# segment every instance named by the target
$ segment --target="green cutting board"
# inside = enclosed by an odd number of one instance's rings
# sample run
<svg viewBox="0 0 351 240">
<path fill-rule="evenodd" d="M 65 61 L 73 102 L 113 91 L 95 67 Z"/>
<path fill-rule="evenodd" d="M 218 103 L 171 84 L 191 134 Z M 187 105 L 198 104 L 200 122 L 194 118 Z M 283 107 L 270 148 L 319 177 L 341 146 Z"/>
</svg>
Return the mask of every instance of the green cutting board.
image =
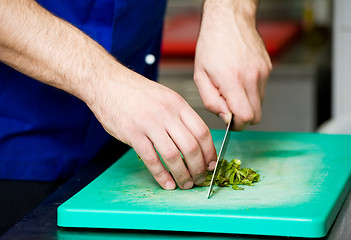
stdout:
<svg viewBox="0 0 351 240">
<path fill-rule="evenodd" d="M 225 156 L 228 160 L 238 158 L 242 160 L 242 166 L 258 170 L 262 180 L 253 186 L 246 186 L 243 191 L 235 191 L 230 188 L 214 186 L 215 191 L 210 199 L 205 199 L 209 187 L 197 187 L 190 190 L 181 190 L 167 191 L 160 188 L 133 150 L 129 151 L 95 180 L 58 208 L 58 226 L 65 227 L 136 229 L 205 232 L 306 237 L 322 237 L 326 235 L 350 189 L 351 173 L 351 135 L 332 135 L 308 133 L 232 132 Z M 218 151 L 225 131 L 219 130 L 211 130 Z"/>
</svg>

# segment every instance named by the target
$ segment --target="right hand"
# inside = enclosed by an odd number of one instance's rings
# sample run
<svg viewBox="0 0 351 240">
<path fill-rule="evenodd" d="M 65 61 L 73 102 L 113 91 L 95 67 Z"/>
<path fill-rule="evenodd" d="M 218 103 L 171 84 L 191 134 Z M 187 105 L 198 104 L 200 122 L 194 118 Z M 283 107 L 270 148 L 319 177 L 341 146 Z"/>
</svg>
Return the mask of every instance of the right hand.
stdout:
<svg viewBox="0 0 351 240">
<path fill-rule="evenodd" d="M 246 128 L 250 124 L 256 124 L 261 121 L 262 109 L 262 104 L 265 93 L 265 89 L 269 75 L 272 69 L 272 65 L 269 55 L 266 50 L 264 43 L 256 28 L 256 13 L 257 1 L 248 0 L 242 1 L 213 1 L 207 0 L 204 5 L 204 13 L 202 19 L 200 32 L 196 48 L 194 71 L 194 79 L 199 91 L 202 100 L 206 109 L 220 116 L 228 124 L 232 113 L 234 117 L 234 130 L 240 131 Z"/>
<path fill-rule="evenodd" d="M 216 152 L 209 129 L 203 121 L 181 96 L 175 92 L 132 71 L 126 69 L 125 76 L 119 76 L 119 80 L 106 82 L 97 93 L 90 107 L 104 127 L 106 131 L 116 138 L 133 147 L 153 176 L 162 188 L 171 190 L 176 187 L 174 179 L 181 189 L 190 189 L 193 185 L 202 183 L 206 177 L 206 170 L 213 170 L 216 159 Z M 161 162 L 155 149 L 159 152 L 171 173 L 169 173 Z M 186 164 L 184 164 L 180 152 L 184 157 Z"/>
</svg>

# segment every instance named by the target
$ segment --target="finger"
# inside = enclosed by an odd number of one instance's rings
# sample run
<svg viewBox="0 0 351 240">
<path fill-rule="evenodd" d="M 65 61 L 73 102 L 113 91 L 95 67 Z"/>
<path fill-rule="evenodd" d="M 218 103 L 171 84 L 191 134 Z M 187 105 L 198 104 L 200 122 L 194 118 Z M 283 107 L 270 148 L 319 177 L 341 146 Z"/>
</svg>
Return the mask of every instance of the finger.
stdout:
<svg viewBox="0 0 351 240">
<path fill-rule="evenodd" d="M 268 81 L 268 76 L 269 78 L 268 73 L 267 75 L 263 75 L 261 78 L 260 84 L 259 87 L 260 98 L 261 102 L 261 106 L 262 106 L 265 95 L 266 86 Z"/>
<path fill-rule="evenodd" d="M 193 187 L 193 180 L 189 172 L 184 163 L 179 151 L 177 147 L 166 131 L 163 130 L 157 131 L 158 127 L 149 128 L 154 130 L 149 134 L 149 139 L 153 142 L 156 149 L 160 154 L 165 163 L 172 174 L 173 178 L 181 189 L 189 189 Z"/>
<path fill-rule="evenodd" d="M 242 84 L 238 83 L 239 84 L 233 84 L 227 88 L 223 88 L 223 95 L 226 100 L 227 103 L 229 108 L 230 109 L 234 116 L 234 130 L 240 131 L 246 128 L 247 125 L 253 120 L 254 116 L 254 112 L 246 92 Z"/>
<path fill-rule="evenodd" d="M 254 80 L 256 81 L 246 81 L 246 87 L 245 87 L 248 98 L 252 109 L 254 113 L 253 120 L 252 118 L 251 124 L 256 124 L 260 122 L 262 113 L 261 110 L 261 102 L 260 85 L 259 87 L 260 81 L 258 80 Z"/>
<path fill-rule="evenodd" d="M 213 85 L 213 83 L 206 73 L 206 72 L 195 71 L 197 72 L 194 75 L 194 80 L 196 84 L 201 98 L 206 109 L 218 115 L 227 123 L 231 120 L 229 118 L 230 112 L 230 111 L 225 100 L 219 91 L 217 87 Z"/>
<path fill-rule="evenodd" d="M 261 105 L 262 105 L 265 94 L 265 91 L 269 76 L 272 71 L 273 66 L 269 55 L 268 55 L 267 51 L 264 51 L 264 56 L 265 56 L 263 65 L 266 66 L 261 68 L 261 72 L 260 77 L 261 77 L 260 86 L 260 90 L 259 88 L 261 100 Z"/>
<path fill-rule="evenodd" d="M 195 113 L 193 109 L 189 108 L 181 112 L 181 119 L 185 126 L 190 131 L 197 142 L 201 151 L 204 163 L 206 166 L 207 170 L 213 170 L 215 165 L 216 158 L 217 156 L 216 151 L 210 131 L 206 124 L 203 121 L 198 114 Z"/>
<path fill-rule="evenodd" d="M 205 181 L 206 175 L 206 164 L 205 164 L 201 149 L 198 142 L 180 120 L 179 121 L 180 123 L 170 127 L 167 131 L 169 135 L 178 148 L 181 152 L 183 156 L 189 171 L 195 184 L 199 184 Z"/>
<path fill-rule="evenodd" d="M 131 145 L 143 161 L 145 165 L 154 178 L 158 183 L 161 187 L 167 190 L 173 190 L 176 186 L 174 181 L 172 177 L 160 160 L 158 155 L 155 150 L 151 141 L 144 135 L 139 137 L 134 137 L 136 145 L 132 143 Z"/>
</svg>

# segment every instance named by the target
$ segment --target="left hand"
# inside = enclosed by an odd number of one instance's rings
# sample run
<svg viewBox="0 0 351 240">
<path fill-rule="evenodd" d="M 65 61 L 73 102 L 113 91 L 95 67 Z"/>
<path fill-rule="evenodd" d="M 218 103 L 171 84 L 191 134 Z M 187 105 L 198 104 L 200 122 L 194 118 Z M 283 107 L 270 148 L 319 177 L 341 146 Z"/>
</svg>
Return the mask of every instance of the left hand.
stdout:
<svg viewBox="0 0 351 240">
<path fill-rule="evenodd" d="M 250 12 L 254 6 L 249 4 L 250 1 L 216 1 L 206 0 L 204 7 L 204 11 L 202 23 L 196 50 L 194 75 L 194 79 L 205 107 L 205 108 L 218 115 L 228 124 L 230 113 L 233 113 L 235 122 L 234 130 L 242 130 L 249 124 L 257 124 L 261 119 L 261 107 L 265 92 L 265 88 L 269 74 L 272 69 L 271 61 L 260 36 L 256 29 L 255 16 L 256 11 Z"/>
</svg>

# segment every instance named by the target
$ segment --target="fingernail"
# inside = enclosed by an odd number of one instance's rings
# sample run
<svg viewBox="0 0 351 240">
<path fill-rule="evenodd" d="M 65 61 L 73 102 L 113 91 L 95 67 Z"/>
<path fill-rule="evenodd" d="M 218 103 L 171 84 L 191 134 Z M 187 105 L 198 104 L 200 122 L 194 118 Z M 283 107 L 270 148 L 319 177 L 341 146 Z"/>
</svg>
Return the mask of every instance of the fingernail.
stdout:
<svg viewBox="0 0 351 240">
<path fill-rule="evenodd" d="M 219 117 L 223 119 L 226 124 L 228 124 L 230 121 L 230 114 L 222 113 L 217 114 L 219 115 Z"/>
<path fill-rule="evenodd" d="M 204 176 L 200 177 L 200 178 L 196 180 L 195 184 L 197 185 L 202 183 L 206 180 L 206 176 Z"/>
<path fill-rule="evenodd" d="M 167 190 L 171 190 L 175 189 L 175 183 L 171 181 L 167 181 L 165 185 L 166 189 Z"/>
<path fill-rule="evenodd" d="M 183 189 L 189 189 L 193 187 L 193 182 L 191 181 L 186 182 L 183 186 Z"/>
<path fill-rule="evenodd" d="M 211 161 L 213 162 L 210 162 L 208 166 L 208 170 L 210 170 L 210 171 L 214 170 L 216 163 L 216 161 Z"/>
</svg>

